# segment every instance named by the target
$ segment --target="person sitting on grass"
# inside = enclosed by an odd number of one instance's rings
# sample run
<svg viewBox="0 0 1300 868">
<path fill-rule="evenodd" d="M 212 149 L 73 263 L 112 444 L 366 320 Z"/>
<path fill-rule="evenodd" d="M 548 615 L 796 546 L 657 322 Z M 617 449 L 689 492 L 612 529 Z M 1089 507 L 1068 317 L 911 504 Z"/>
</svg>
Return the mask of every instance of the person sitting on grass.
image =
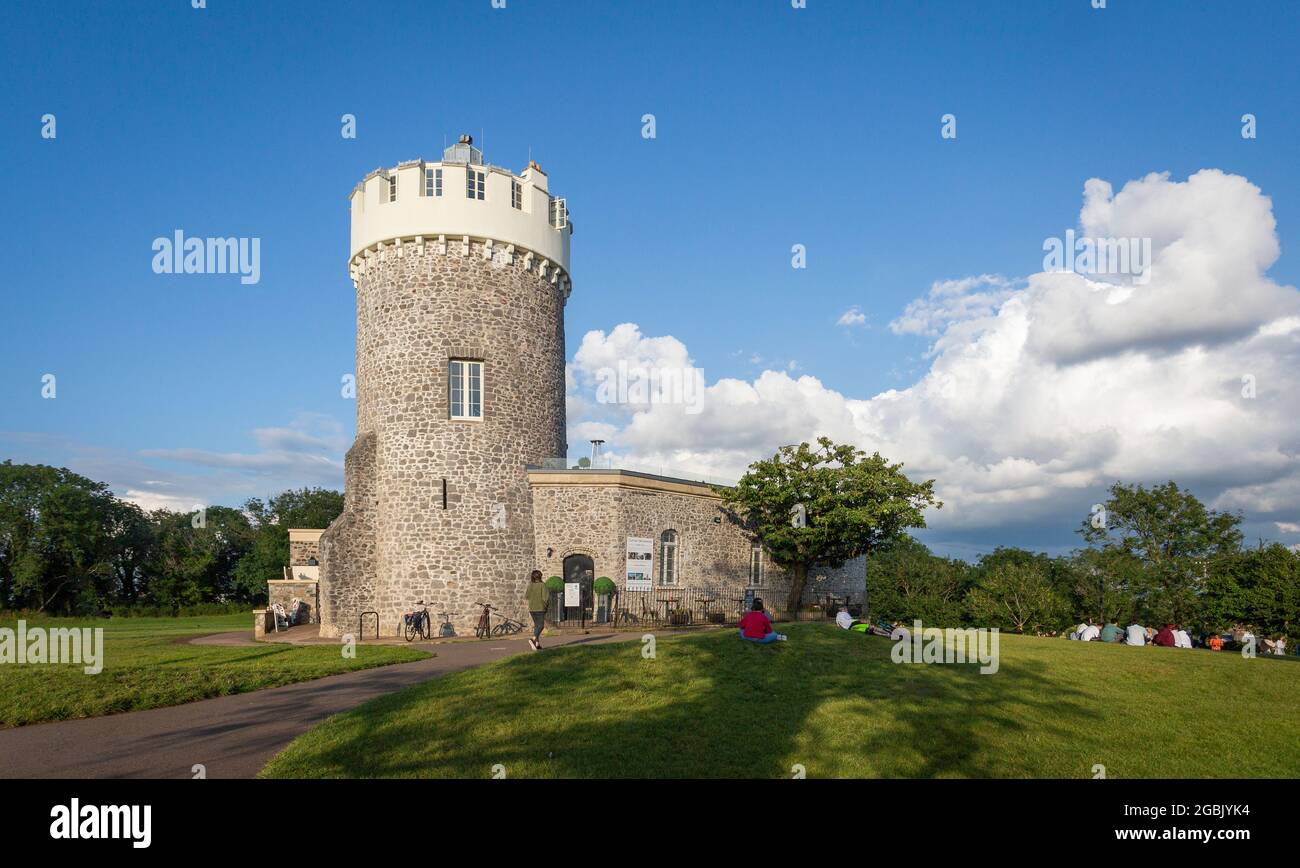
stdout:
<svg viewBox="0 0 1300 868">
<path fill-rule="evenodd" d="M 763 610 L 763 602 L 761 598 L 754 597 L 751 610 L 740 619 L 739 624 L 741 638 L 761 644 L 767 644 L 774 641 L 785 641 L 787 637 L 774 631 L 770 620 Z"/>
<path fill-rule="evenodd" d="M 1125 633 L 1126 633 L 1125 644 L 1131 646 L 1142 646 L 1146 644 L 1146 631 L 1144 627 L 1135 622 L 1126 628 Z"/>
<path fill-rule="evenodd" d="M 1174 631 L 1174 647 L 1181 648 L 1187 648 L 1189 649 L 1193 647 L 1189 633 L 1184 628 L 1180 627 Z"/>
<path fill-rule="evenodd" d="M 1219 634 L 1215 633 L 1216 634 L 1211 634 L 1207 642 L 1207 646 L 1210 650 L 1217 651 L 1221 651 L 1223 647 L 1223 639 Z"/>
<path fill-rule="evenodd" d="M 1079 641 L 1097 641 L 1100 637 L 1100 630 L 1096 625 L 1089 622 L 1084 629 L 1079 632 Z"/>
<path fill-rule="evenodd" d="M 1122 641 L 1124 636 L 1124 632 L 1113 620 L 1109 620 L 1101 631 L 1099 637 L 1101 642 L 1116 643 Z"/>
<path fill-rule="evenodd" d="M 1175 641 L 1173 625 L 1168 623 L 1155 635 L 1153 644 L 1163 647 L 1175 647 Z"/>
</svg>

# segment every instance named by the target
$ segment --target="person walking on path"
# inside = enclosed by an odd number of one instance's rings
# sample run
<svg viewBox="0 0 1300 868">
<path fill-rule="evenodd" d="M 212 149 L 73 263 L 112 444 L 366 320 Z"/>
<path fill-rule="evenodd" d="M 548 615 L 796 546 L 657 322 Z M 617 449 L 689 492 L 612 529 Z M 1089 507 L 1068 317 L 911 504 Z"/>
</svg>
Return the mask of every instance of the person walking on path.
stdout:
<svg viewBox="0 0 1300 868">
<path fill-rule="evenodd" d="M 534 635 L 529 639 L 529 646 L 535 651 L 541 651 L 540 638 L 544 628 L 545 614 L 547 607 L 549 592 L 542 580 L 542 571 L 534 569 L 531 574 L 526 594 L 528 606 L 533 622 Z"/>
</svg>

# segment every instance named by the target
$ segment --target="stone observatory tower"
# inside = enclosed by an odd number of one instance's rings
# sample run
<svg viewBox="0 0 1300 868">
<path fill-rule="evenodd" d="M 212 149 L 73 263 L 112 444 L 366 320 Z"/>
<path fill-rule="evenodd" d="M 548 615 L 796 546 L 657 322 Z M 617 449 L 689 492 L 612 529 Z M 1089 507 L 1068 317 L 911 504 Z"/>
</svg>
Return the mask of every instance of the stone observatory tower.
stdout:
<svg viewBox="0 0 1300 868">
<path fill-rule="evenodd" d="M 525 466 L 565 454 L 564 308 L 569 292 L 570 224 L 565 200 L 550 195 L 547 176 L 533 161 L 519 174 L 490 165 L 466 135 L 436 162 L 410 161 L 369 173 L 351 192 L 350 273 L 357 292 L 357 438 L 345 462 L 345 511 L 321 537 L 320 608 L 323 636 L 357 633 L 362 612 L 378 612 L 380 635 L 394 635 L 404 613 L 424 599 L 432 614 L 447 612 L 459 635 L 473 630 L 476 601 L 490 602 L 512 616 L 522 615 L 525 587 L 535 557 L 532 506 Z"/>
</svg>

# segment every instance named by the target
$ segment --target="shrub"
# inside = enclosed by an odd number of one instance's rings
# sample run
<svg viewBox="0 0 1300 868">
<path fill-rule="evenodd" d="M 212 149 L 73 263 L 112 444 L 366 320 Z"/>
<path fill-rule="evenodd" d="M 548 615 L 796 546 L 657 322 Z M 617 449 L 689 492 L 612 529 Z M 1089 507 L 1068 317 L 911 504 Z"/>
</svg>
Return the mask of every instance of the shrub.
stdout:
<svg viewBox="0 0 1300 868">
<path fill-rule="evenodd" d="M 602 595 L 614 595 L 617 591 L 617 587 L 613 580 L 605 576 L 596 579 L 593 585 L 593 590 L 595 594 Z"/>
</svg>

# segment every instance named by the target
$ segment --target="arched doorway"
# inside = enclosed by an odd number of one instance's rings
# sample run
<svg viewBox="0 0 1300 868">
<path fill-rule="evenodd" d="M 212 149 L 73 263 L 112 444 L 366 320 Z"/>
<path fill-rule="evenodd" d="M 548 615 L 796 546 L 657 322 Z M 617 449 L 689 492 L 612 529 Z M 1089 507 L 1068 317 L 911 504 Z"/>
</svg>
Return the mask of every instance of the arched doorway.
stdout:
<svg viewBox="0 0 1300 868">
<path fill-rule="evenodd" d="M 594 561 L 590 555 L 577 553 L 565 557 L 563 563 L 564 583 L 578 583 L 581 589 L 580 598 L 582 604 L 578 607 L 565 607 L 561 599 L 561 621 L 590 621 L 592 616 L 594 569 Z"/>
</svg>

